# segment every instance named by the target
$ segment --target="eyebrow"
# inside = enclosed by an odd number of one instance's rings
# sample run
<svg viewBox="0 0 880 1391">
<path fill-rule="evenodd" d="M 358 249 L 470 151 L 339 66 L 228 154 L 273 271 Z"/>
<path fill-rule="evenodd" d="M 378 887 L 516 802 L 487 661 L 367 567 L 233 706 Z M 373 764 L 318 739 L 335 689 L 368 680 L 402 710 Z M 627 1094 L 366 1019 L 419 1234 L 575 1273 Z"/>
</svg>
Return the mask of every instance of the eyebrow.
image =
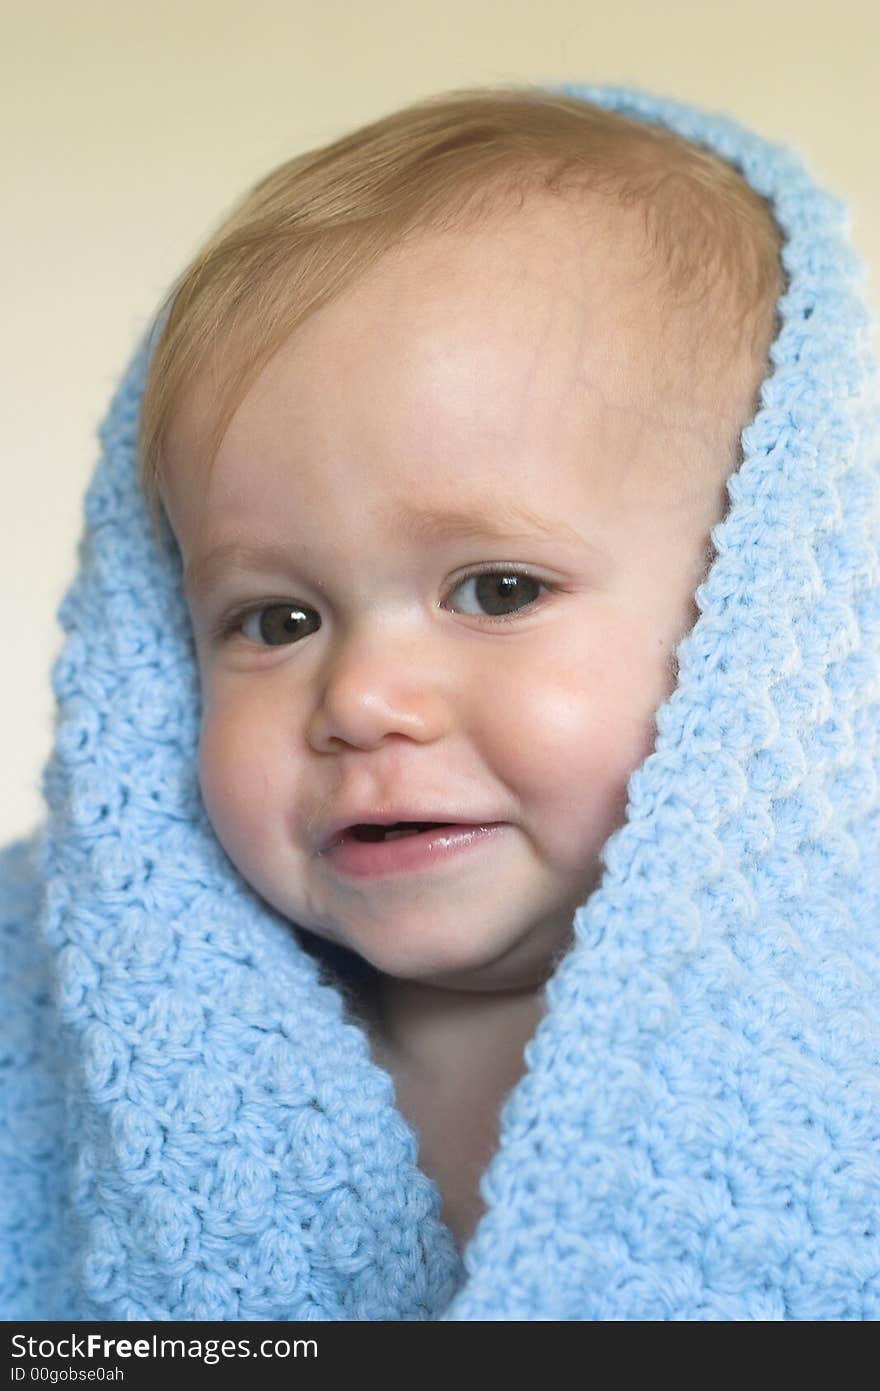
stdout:
<svg viewBox="0 0 880 1391">
<path fill-rule="evenodd" d="M 549 521 L 525 507 L 509 506 L 500 513 L 495 505 L 492 517 L 458 509 L 413 511 L 404 505 L 389 517 L 389 528 L 398 538 L 425 544 L 434 539 L 462 539 L 484 536 L 500 540 L 525 540 L 537 535 L 547 540 L 563 541 L 590 551 L 598 562 L 607 565 L 610 561 L 608 554 L 562 521 Z M 216 576 L 224 570 L 242 572 L 249 569 L 283 569 L 290 561 L 292 547 L 278 544 L 250 545 L 228 541 L 219 543 L 202 555 L 194 556 L 186 566 L 183 583 L 188 596 L 197 596 L 209 589 Z"/>
</svg>

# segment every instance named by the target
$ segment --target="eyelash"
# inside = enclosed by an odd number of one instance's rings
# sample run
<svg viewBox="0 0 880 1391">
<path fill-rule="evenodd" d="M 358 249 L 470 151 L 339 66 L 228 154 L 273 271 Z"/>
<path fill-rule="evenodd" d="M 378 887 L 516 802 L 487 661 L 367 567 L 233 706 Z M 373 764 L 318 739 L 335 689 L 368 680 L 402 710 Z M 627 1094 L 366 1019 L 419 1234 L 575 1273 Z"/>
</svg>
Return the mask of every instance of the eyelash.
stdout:
<svg viewBox="0 0 880 1391">
<path fill-rule="evenodd" d="M 282 606 L 289 603 L 289 599 L 278 599 L 238 606 L 223 616 L 211 631 L 211 641 L 224 643 L 239 634 L 243 623 L 252 614 L 277 605 Z M 515 575 L 533 579 L 550 594 L 558 591 L 561 586 L 540 579 L 528 571 L 512 566 L 504 566 L 498 568 L 478 569 L 461 577 L 449 592 L 453 593 L 470 579 L 488 575 Z M 482 616 L 483 621 L 493 625 L 510 623 L 533 611 L 543 600 L 540 596 L 522 610 L 508 615 Z M 273 650 L 270 644 L 265 650 Z M 481 616 L 470 614 L 472 618 Z"/>
</svg>

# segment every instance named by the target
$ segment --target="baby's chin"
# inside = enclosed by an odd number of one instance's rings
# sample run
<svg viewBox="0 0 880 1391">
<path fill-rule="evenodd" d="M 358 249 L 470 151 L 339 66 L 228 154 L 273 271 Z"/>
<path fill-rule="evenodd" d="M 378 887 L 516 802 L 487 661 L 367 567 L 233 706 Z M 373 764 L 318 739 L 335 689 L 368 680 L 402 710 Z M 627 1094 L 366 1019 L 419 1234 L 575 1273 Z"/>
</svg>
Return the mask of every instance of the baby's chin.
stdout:
<svg viewBox="0 0 880 1391">
<path fill-rule="evenodd" d="M 382 950 L 359 951 L 349 945 L 341 949 L 356 960 L 351 963 L 353 974 L 361 978 L 379 978 L 388 989 L 411 992 L 432 991 L 453 995 L 488 996 L 512 995 L 540 989 L 552 973 L 559 954 L 550 954 L 531 942 L 521 942 L 500 951 L 496 944 L 476 940 L 463 947 L 459 944 L 420 942 L 396 950 L 389 946 Z M 348 963 L 340 958 L 343 968 Z"/>
<path fill-rule="evenodd" d="M 458 910 L 445 916 L 422 903 L 418 912 L 400 913 L 389 911 L 358 921 L 356 909 L 347 921 L 309 922 L 309 917 L 277 893 L 271 897 L 264 893 L 265 900 L 289 921 L 302 948 L 321 965 L 326 980 L 353 987 L 380 977 L 397 987 L 423 987 L 442 992 L 485 997 L 537 990 L 546 984 L 573 941 L 573 907 L 545 906 L 545 915 L 533 916 L 513 909 L 503 900 L 484 904 L 481 923 Z"/>
</svg>

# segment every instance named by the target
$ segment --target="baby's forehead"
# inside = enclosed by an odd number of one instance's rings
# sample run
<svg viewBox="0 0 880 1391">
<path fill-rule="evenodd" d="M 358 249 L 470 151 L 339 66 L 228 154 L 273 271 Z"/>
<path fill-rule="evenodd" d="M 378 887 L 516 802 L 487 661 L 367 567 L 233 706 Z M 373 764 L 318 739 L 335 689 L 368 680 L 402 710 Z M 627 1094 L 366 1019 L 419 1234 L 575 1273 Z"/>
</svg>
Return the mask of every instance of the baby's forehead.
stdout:
<svg viewBox="0 0 880 1391">
<path fill-rule="evenodd" d="M 341 380 L 369 379 L 376 411 L 384 408 L 390 379 L 395 379 L 395 394 L 402 394 L 399 370 L 421 355 L 434 366 L 459 356 L 481 394 L 485 421 L 491 422 L 492 383 L 505 383 L 503 360 L 522 361 L 552 377 L 562 359 L 549 357 L 542 370 L 542 335 L 557 333 L 563 318 L 575 349 L 591 353 L 601 372 L 596 389 L 617 391 L 619 408 L 633 407 L 636 428 L 646 431 L 673 422 L 675 430 L 717 435 L 720 417 L 726 417 L 731 396 L 740 396 L 744 366 L 717 362 L 694 309 L 685 302 L 671 315 L 665 306 L 637 216 L 605 199 L 587 202 L 533 198 L 519 210 L 451 235 L 430 234 L 393 248 L 347 289 L 299 326 L 264 369 L 271 374 L 279 362 L 300 375 L 313 414 Z M 223 394 L 217 385 L 230 363 L 208 362 L 181 396 L 168 434 L 169 456 L 196 457 L 208 442 Z M 450 369 L 449 409 L 454 412 L 462 376 L 462 363 Z M 333 403 L 348 409 L 344 392 Z M 399 341 L 398 361 L 388 348 Z M 499 391 L 499 410 L 510 404 Z M 422 466 L 414 453 L 413 477 Z M 446 379 L 438 376 L 438 392 L 446 388 Z M 480 468 L 478 453 L 468 467 Z"/>
<path fill-rule="evenodd" d="M 612 296 L 630 294 L 636 307 L 648 307 L 652 298 L 655 280 L 640 218 L 630 209 L 594 195 L 576 199 L 534 194 L 514 208 L 502 209 L 460 228 L 424 231 L 388 249 L 347 291 L 366 308 L 372 304 L 371 289 L 383 296 L 392 287 L 399 293 L 417 292 L 424 302 L 461 298 L 466 291 L 476 298 L 509 291 L 514 295 L 527 279 L 533 294 L 556 298 L 562 292 L 581 299 L 585 309 Z"/>
</svg>

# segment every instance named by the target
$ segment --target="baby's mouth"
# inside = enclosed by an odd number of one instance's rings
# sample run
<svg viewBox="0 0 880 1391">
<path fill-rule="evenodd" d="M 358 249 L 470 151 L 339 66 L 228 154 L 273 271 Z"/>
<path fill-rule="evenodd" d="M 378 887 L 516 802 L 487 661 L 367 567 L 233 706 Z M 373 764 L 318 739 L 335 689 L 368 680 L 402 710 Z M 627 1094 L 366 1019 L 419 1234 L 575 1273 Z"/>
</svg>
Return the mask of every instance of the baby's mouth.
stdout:
<svg viewBox="0 0 880 1391">
<path fill-rule="evenodd" d="M 399 822 L 392 826 L 384 826 L 376 824 L 361 824 L 350 827 L 346 833 L 361 841 L 388 841 L 422 833 L 449 823 L 421 823 Z"/>
</svg>

